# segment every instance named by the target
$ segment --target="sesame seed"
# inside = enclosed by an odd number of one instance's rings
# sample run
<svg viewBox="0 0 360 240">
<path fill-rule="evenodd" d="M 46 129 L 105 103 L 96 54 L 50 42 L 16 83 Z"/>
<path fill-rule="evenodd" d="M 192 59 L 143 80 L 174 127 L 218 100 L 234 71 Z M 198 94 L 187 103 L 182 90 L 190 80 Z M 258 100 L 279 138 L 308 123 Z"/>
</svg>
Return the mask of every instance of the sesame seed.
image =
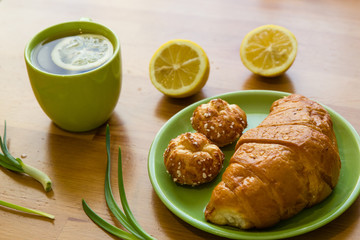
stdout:
<svg viewBox="0 0 360 240">
<path fill-rule="evenodd" d="M 207 177 L 206 173 L 204 173 L 202 174 L 203 178 L 206 178 Z"/>
<path fill-rule="evenodd" d="M 210 117 L 211 115 L 211 113 L 209 112 L 207 112 L 205 113 L 204 114 L 205 117 Z"/>
</svg>

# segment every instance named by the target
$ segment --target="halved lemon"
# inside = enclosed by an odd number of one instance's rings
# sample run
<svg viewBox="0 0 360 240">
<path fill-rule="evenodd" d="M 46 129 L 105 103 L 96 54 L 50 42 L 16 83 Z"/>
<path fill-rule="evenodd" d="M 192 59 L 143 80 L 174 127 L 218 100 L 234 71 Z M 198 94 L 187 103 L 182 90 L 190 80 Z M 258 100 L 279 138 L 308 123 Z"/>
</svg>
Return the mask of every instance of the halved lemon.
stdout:
<svg viewBox="0 0 360 240">
<path fill-rule="evenodd" d="M 52 61 L 58 66 L 64 69 L 72 71 L 85 71 L 90 70 L 99 66 L 106 62 L 113 54 L 113 47 L 110 41 L 105 37 L 101 35 L 93 34 L 81 34 L 79 35 L 67 37 L 63 39 L 58 43 L 55 46 L 51 53 Z"/>
<path fill-rule="evenodd" d="M 188 40 L 176 39 L 165 43 L 157 50 L 151 59 L 149 68 L 150 78 L 151 82 L 159 91 L 168 96 L 177 98 L 188 97 L 200 91 L 207 82 L 209 74 L 209 60 L 204 50 L 197 44 Z"/>
<path fill-rule="evenodd" d="M 243 39 L 240 49 L 240 56 L 243 63 L 249 70 L 256 74 L 268 77 L 274 77 L 283 74 L 291 66 L 295 59 L 297 52 L 297 41 L 293 33 L 283 27 L 275 25 L 263 25 L 249 32 Z"/>
</svg>

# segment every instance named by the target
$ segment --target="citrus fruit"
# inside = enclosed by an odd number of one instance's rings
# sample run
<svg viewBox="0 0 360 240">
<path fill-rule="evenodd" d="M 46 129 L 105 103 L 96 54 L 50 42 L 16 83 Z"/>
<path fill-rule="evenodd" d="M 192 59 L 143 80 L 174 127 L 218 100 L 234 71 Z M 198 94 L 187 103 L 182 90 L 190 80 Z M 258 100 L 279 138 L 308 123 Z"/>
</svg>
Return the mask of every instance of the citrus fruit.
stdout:
<svg viewBox="0 0 360 240">
<path fill-rule="evenodd" d="M 283 27 L 275 25 L 263 25 L 249 32 L 244 38 L 241 44 L 240 51 L 240 56 L 243 63 L 250 71 L 261 76 L 272 77 L 280 75 L 286 71 L 291 66 L 295 59 L 297 52 L 297 41 L 293 33 L 292 33 L 287 29 Z"/>
<path fill-rule="evenodd" d="M 56 44 L 54 48 L 51 53 L 51 57 L 54 63 L 58 66 L 64 69 L 72 71 L 86 71 L 97 67 L 101 65 L 107 61 L 111 57 L 113 53 L 113 47 L 111 43 L 108 39 L 101 35 L 91 34 L 81 34 L 74 36 L 66 37 Z"/>
<path fill-rule="evenodd" d="M 177 98 L 188 97 L 200 91 L 206 83 L 209 75 L 209 60 L 204 50 L 197 44 L 188 40 L 176 39 L 165 43 L 157 50 L 151 59 L 149 68 L 150 78 L 152 83 L 159 91 L 168 96 Z"/>
</svg>

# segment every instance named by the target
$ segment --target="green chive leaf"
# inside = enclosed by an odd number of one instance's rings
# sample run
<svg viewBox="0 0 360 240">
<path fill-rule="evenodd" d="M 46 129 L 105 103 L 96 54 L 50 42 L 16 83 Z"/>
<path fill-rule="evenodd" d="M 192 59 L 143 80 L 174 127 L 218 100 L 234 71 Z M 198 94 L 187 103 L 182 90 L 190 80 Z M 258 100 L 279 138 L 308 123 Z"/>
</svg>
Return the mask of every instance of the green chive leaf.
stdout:
<svg viewBox="0 0 360 240">
<path fill-rule="evenodd" d="M 13 209 L 23 212 L 28 213 L 39 215 L 47 218 L 54 219 L 56 218 L 52 215 L 41 211 L 28 208 L 24 207 L 14 204 L 0 200 L 0 205 L 3 206 Z"/>
<path fill-rule="evenodd" d="M 135 219 L 131 211 L 126 198 L 123 181 L 122 168 L 121 154 L 121 150 L 119 147 L 118 164 L 118 172 L 119 190 L 121 202 L 125 215 L 117 204 L 115 200 L 111 189 L 110 176 L 111 163 L 110 148 L 110 134 L 109 125 L 107 125 L 106 130 L 106 142 L 107 160 L 107 164 L 105 180 L 105 196 L 107 204 L 110 210 L 119 221 L 129 232 L 126 232 L 114 226 L 107 222 L 90 209 L 83 199 L 83 208 L 87 215 L 99 226 L 110 233 L 116 236 L 120 237 L 124 239 L 134 239 L 157 240 L 148 234 L 143 230 Z"/>
<path fill-rule="evenodd" d="M 155 239 L 143 230 L 141 226 L 139 225 L 131 211 L 126 198 L 124 184 L 123 182 L 122 165 L 121 150 L 119 146 L 118 161 L 118 183 L 120 196 L 121 202 L 122 205 L 125 213 L 129 221 L 132 225 L 137 231 L 140 234 L 146 239 Z"/>
<path fill-rule="evenodd" d="M 99 216 L 89 207 L 85 201 L 86 200 L 82 200 L 83 209 L 90 219 L 97 224 L 97 225 L 105 230 L 110 233 L 116 236 L 125 240 L 138 240 L 138 238 L 131 234 L 127 232 L 112 225 Z"/>
<path fill-rule="evenodd" d="M 109 127 L 107 124 L 106 131 L 106 142 L 107 160 L 107 164 L 105 182 L 105 196 L 107 204 L 109 208 L 114 215 L 125 228 L 130 232 L 136 236 L 141 239 L 141 235 L 138 234 L 135 229 L 132 225 L 128 223 L 128 220 L 126 216 L 121 210 L 117 204 L 115 200 L 111 189 L 110 180 L 111 179 L 110 174 L 111 165 L 110 144 L 110 132 Z"/>
</svg>

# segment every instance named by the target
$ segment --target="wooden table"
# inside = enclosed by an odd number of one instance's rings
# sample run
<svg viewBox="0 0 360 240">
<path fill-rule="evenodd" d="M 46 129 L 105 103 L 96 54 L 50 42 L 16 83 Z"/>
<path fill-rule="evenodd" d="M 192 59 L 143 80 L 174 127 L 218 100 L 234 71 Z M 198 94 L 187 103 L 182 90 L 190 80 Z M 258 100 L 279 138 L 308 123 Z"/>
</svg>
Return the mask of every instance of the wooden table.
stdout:
<svg viewBox="0 0 360 240">
<path fill-rule="evenodd" d="M 76 134 L 64 131 L 55 126 L 42 111 L 33 94 L 28 79 L 23 56 L 24 47 L 28 40 L 39 31 L 53 24 L 88 17 L 113 29 L 121 39 L 123 66 L 123 85 L 118 105 L 108 122 L 111 126 L 113 163 L 112 180 L 115 197 L 118 197 L 117 188 L 116 163 L 117 147 L 121 146 L 123 155 L 124 179 L 128 201 L 136 218 L 146 231 L 158 239 L 219 239 L 184 222 L 167 209 L 153 190 L 147 171 L 147 159 L 149 148 L 157 132 L 170 117 L 190 104 L 207 97 L 234 91 L 254 89 L 276 90 L 303 94 L 332 108 L 348 120 L 359 133 L 360 129 L 360 17 L 360 2 L 356 0 L 286 1 L 276 0 L 256 1 L 252 0 L 196 1 L 192 0 L 176 1 L 158 0 L 154 1 L 138 0 L 133 1 L 117 0 L 100 1 L 96 0 L 31 0 L 0 0 L 0 133 L 6 119 L 11 153 L 17 157 L 26 154 L 24 161 L 46 172 L 53 179 L 53 191 L 45 194 L 39 183 L 28 177 L 0 168 L 0 199 L 51 213 L 57 217 L 54 221 L 21 213 L 0 207 L 0 239 L 115 239 L 94 224 L 84 213 L 81 204 L 83 198 L 101 217 L 118 225 L 106 206 L 103 190 L 106 159 L 105 144 L 105 126 L 89 132 Z M 201 92 L 195 96 L 184 99 L 171 99 L 164 96 L 154 88 L 149 79 L 148 68 L 149 60 L 158 47 L 167 41 L 176 38 L 190 39 L 201 45 L 209 56 L 211 67 L 209 80 Z M 266 79 L 255 76 L 242 65 L 239 55 L 239 49 L 243 36 L 255 27 L 269 23 L 281 25 L 288 28 L 296 35 L 299 45 L 298 54 L 294 64 L 285 75 L 272 79 Z M 360 239 L 360 200 L 358 199 L 347 211 L 334 221 L 319 229 L 292 239 Z"/>
</svg>

